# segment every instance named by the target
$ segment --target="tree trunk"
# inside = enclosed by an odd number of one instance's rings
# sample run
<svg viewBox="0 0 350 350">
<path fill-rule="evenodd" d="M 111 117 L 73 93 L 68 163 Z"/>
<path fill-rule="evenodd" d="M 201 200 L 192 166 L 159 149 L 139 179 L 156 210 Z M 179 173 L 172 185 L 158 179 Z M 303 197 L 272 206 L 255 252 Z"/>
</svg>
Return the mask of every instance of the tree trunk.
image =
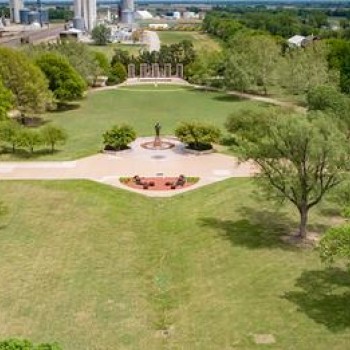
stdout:
<svg viewBox="0 0 350 350">
<path fill-rule="evenodd" d="M 299 208 L 300 216 L 299 235 L 299 237 L 303 239 L 306 238 L 307 232 L 308 213 L 308 209 L 306 205 L 304 205 Z"/>
<path fill-rule="evenodd" d="M 51 152 L 53 155 L 54 151 L 54 143 L 51 143 Z"/>
</svg>

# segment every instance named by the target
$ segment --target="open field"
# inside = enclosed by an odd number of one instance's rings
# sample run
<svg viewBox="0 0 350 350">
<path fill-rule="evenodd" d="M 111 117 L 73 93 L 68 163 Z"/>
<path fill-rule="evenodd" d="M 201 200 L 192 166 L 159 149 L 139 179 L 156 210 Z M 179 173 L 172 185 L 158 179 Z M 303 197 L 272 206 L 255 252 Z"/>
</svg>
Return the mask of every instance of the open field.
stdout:
<svg viewBox="0 0 350 350">
<path fill-rule="evenodd" d="M 266 104 L 245 100 L 241 100 L 235 97 L 216 92 L 207 92 L 176 86 L 139 86 L 92 93 L 78 105 L 71 105 L 73 109 L 63 112 L 51 113 L 45 116 L 47 120 L 66 128 L 69 138 L 66 145 L 62 147 L 62 151 L 52 155 L 48 154 L 36 157 L 47 159 L 74 159 L 96 153 L 102 148 L 102 133 L 115 124 L 122 123 L 127 123 L 133 126 L 137 131 L 138 135 L 143 136 L 153 135 L 155 122 L 159 121 L 162 125 L 162 134 L 173 134 L 176 125 L 181 121 L 199 120 L 211 123 L 223 128 L 224 122 L 231 112 L 248 108 L 269 108 Z M 2 159 L 19 159 L 10 155 L 2 155 Z"/>
<path fill-rule="evenodd" d="M 342 350 L 347 348 L 350 341 L 349 295 L 350 275 L 340 270 L 328 271 L 320 264 L 317 252 L 310 249 L 298 249 L 282 244 L 278 236 L 290 231 L 297 226 L 288 208 L 282 209 L 254 198 L 252 180 L 230 180 L 170 199 L 151 199 L 90 182 L 0 182 L 2 198 L 9 212 L 1 218 L 0 241 L 0 337 L 26 337 L 36 341 L 57 341 L 67 350 L 104 349 L 196 349 L 201 350 L 244 349 L 295 349 Z M 332 222 L 326 211 L 312 212 L 312 229 L 321 231 Z M 253 337 L 258 334 L 272 334 L 276 343 L 266 347 L 255 345 Z M 160 329 L 169 329 L 169 337 L 160 334 Z"/>
<path fill-rule="evenodd" d="M 195 49 L 197 50 L 218 51 L 221 49 L 220 45 L 217 40 L 215 40 L 208 35 L 204 33 L 197 32 L 175 31 L 158 31 L 159 38 L 162 44 L 167 44 L 167 45 L 179 42 L 183 40 L 188 40 L 192 41 Z"/>
<path fill-rule="evenodd" d="M 89 45 L 89 46 L 91 50 L 101 52 L 105 54 L 109 60 L 109 62 L 112 58 L 114 54 L 114 50 L 117 49 L 121 49 L 127 51 L 132 55 L 136 56 L 140 53 L 138 52 L 146 46 L 142 45 L 132 45 L 117 43 L 113 44 L 110 44 L 105 46 L 93 45 Z"/>
</svg>

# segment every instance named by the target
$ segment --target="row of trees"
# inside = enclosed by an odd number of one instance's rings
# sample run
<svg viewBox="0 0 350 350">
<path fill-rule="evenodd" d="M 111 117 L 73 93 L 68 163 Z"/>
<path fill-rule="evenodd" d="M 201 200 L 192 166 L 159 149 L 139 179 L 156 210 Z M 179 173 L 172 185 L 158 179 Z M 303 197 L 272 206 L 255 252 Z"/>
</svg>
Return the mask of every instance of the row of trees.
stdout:
<svg viewBox="0 0 350 350">
<path fill-rule="evenodd" d="M 21 149 L 25 148 L 30 154 L 34 153 L 36 147 L 43 146 L 47 148 L 52 153 L 56 150 L 56 146 L 60 144 L 64 144 L 67 138 L 66 132 L 61 128 L 50 124 L 43 127 L 38 130 L 31 128 L 27 128 L 12 120 L 0 122 L 0 144 L 8 151 L 14 153 Z"/>
<path fill-rule="evenodd" d="M 290 94 L 307 94 L 313 87 L 326 84 L 335 86 L 345 93 L 350 93 L 350 44 L 341 40 L 317 41 L 305 48 L 299 49 L 293 49 L 283 53 L 283 45 L 279 39 L 270 35 L 256 33 L 242 30 L 236 33 L 225 46 L 222 53 L 199 52 L 193 62 L 187 66 L 186 75 L 190 82 L 204 85 L 236 90 L 244 92 L 256 91 L 266 93 L 273 87 L 285 90 Z"/>
<path fill-rule="evenodd" d="M 138 56 L 131 55 L 127 50 L 116 49 L 110 65 L 113 67 L 118 64 L 122 65 L 126 71 L 129 64 L 135 64 L 136 75 L 140 73 L 140 64 L 145 63 L 150 64 L 154 63 L 158 63 L 161 65 L 168 63 L 172 65 L 173 72 L 175 74 L 176 64 L 183 64 L 184 68 L 185 68 L 194 62 L 196 58 L 196 53 L 193 46 L 192 42 L 188 40 L 183 40 L 183 41 L 169 45 L 161 45 L 159 52 L 153 51 L 154 52 L 145 51 L 141 52 Z"/>
</svg>

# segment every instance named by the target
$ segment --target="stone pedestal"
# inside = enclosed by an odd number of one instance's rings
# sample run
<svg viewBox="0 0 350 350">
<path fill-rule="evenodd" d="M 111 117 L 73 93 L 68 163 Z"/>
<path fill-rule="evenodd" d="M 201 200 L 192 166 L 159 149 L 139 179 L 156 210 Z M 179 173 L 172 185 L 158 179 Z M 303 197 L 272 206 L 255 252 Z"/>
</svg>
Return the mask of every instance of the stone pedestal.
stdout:
<svg viewBox="0 0 350 350">
<path fill-rule="evenodd" d="M 154 140 L 154 147 L 161 147 L 162 143 L 160 137 L 158 136 L 156 136 Z"/>
</svg>

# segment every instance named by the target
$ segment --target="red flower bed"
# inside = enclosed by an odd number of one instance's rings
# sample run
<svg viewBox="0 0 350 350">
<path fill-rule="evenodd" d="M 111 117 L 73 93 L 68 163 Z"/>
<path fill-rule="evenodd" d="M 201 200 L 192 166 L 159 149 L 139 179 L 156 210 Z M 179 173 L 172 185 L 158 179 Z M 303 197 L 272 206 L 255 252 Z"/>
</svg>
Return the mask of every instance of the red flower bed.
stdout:
<svg viewBox="0 0 350 350">
<path fill-rule="evenodd" d="M 169 190 L 171 191 L 192 186 L 195 183 L 186 181 L 183 185 L 177 186 L 173 188 L 179 178 L 177 177 L 140 177 L 142 184 L 137 184 L 133 178 L 121 179 L 122 183 L 132 188 L 138 189 L 142 189 L 146 191 L 153 190 L 160 191 L 164 191 Z"/>
</svg>

